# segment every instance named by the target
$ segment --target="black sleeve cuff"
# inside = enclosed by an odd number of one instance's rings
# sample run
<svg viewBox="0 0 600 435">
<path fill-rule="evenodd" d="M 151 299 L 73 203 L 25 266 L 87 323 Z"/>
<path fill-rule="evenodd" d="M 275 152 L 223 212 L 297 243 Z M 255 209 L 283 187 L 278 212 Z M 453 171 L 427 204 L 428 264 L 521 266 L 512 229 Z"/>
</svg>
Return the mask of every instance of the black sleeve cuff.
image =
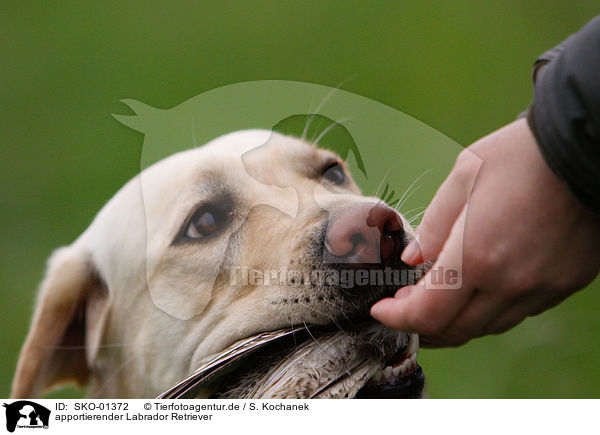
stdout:
<svg viewBox="0 0 600 435">
<path fill-rule="evenodd" d="M 528 111 L 527 120 L 549 167 L 567 184 L 574 195 L 588 208 L 600 214 L 600 17 L 596 17 L 578 32 L 567 39 L 564 43 L 549 51 L 537 60 L 534 66 L 534 78 L 535 82 L 534 101 Z"/>
</svg>

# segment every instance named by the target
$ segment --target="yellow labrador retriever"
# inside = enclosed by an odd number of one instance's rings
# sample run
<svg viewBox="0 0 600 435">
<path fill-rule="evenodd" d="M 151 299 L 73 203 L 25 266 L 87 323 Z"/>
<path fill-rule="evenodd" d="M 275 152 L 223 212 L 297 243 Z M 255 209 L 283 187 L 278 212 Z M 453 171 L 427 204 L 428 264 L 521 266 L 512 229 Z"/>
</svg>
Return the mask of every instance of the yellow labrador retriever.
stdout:
<svg viewBox="0 0 600 435">
<path fill-rule="evenodd" d="M 378 198 L 362 196 L 339 156 L 293 137 L 262 130 L 247 130 L 224 135 L 199 148 L 176 154 L 146 169 L 128 183 L 103 207 L 87 230 L 69 246 L 58 249 L 49 260 L 46 276 L 41 286 L 31 327 L 20 356 L 12 390 L 12 397 L 33 397 L 67 381 L 89 386 L 90 397 L 155 397 L 192 374 L 193 397 L 419 397 L 423 384 L 423 373 L 416 363 L 417 337 L 389 330 L 369 319 L 369 306 L 422 274 L 399 261 L 400 253 L 412 235 L 409 223 Z"/>
</svg>

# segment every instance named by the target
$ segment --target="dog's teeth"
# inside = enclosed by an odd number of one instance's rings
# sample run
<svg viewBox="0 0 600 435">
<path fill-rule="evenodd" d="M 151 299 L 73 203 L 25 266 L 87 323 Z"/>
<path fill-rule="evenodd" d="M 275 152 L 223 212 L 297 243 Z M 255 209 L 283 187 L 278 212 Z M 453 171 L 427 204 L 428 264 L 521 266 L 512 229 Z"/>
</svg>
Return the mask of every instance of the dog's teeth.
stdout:
<svg viewBox="0 0 600 435">
<path fill-rule="evenodd" d="M 388 378 L 392 376 L 393 372 L 393 370 L 391 366 L 388 366 L 383 369 L 382 374 L 384 378 Z"/>
<path fill-rule="evenodd" d="M 410 336 L 408 347 L 406 351 L 407 355 L 413 354 L 417 355 L 419 348 L 419 335 L 416 333 L 411 333 Z"/>
<path fill-rule="evenodd" d="M 413 366 L 416 367 L 417 363 L 417 355 L 418 354 L 414 353 L 410 355 L 410 360 Z"/>
<path fill-rule="evenodd" d="M 388 380 L 393 377 L 399 377 L 413 370 L 417 367 L 417 356 L 419 345 L 419 339 L 417 334 L 411 334 L 409 343 L 405 353 L 405 358 L 392 366 L 387 366 L 381 370 L 376 371 L 372 376 L 371 380 L 377 383 L 383 380 L 384 381 Z"/>
</svg>

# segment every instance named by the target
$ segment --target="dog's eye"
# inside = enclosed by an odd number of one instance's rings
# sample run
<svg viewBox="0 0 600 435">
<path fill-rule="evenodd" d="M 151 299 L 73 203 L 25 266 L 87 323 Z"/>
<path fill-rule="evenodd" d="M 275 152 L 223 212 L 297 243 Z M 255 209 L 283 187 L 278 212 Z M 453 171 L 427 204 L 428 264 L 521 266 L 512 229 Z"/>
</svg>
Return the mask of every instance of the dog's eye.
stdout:
<svg viewBox="0 0 600 435">
<path fill-rule="evenodd" d="M 331 183 L 335 185 L 339 185 L 343 184 L 346 180 L 346 176 L 343 168 L 339 162 L 331 162 L 325 169 L 323 173 L 323 178 Z"/>
<path fill-rule="evenodd" d="M 188 238 L 196 239 L 206 237 L 214 234 L 224 227 L 231 215 L 231 212 L 227 212 L 213 205 L 204 205 L 194 212 L 189 221 L 185 233 Z"/>
</svg>

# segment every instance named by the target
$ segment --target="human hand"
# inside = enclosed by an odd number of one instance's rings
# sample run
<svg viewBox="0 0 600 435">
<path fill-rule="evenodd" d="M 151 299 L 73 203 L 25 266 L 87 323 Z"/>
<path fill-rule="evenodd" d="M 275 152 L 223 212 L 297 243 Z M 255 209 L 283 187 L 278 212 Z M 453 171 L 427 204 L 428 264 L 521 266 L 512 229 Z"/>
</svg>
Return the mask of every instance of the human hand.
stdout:
<svg viewBox="0 0 600 435">
<path fill-rule="evenodd" d="M 424 344 L 430 346 L 460 345 L 476 337 L 508 330 L 529 316 L 543 312 L 586 285 L 598 274 L 600 267 L 600 220 L 577 202 L 568 189 L 546 165 L 526 121 L 522 118 L 481 139 L 461 152 L 454 167 L 429 206 L 417 231 L 418 238 L 410 243 L 402 254 L 403 261 L 412 266 L 436 258 L 433 267 L 416 285 L 400 288 L 394 297 L 381 300 L 372 307 L 371 315 L 389 327 L 400 330 L 420 333 Z M 432 270 L 457 270 L 463 281 L 458 289 L 444 289 L 432 282 Z"/>
</svg>

